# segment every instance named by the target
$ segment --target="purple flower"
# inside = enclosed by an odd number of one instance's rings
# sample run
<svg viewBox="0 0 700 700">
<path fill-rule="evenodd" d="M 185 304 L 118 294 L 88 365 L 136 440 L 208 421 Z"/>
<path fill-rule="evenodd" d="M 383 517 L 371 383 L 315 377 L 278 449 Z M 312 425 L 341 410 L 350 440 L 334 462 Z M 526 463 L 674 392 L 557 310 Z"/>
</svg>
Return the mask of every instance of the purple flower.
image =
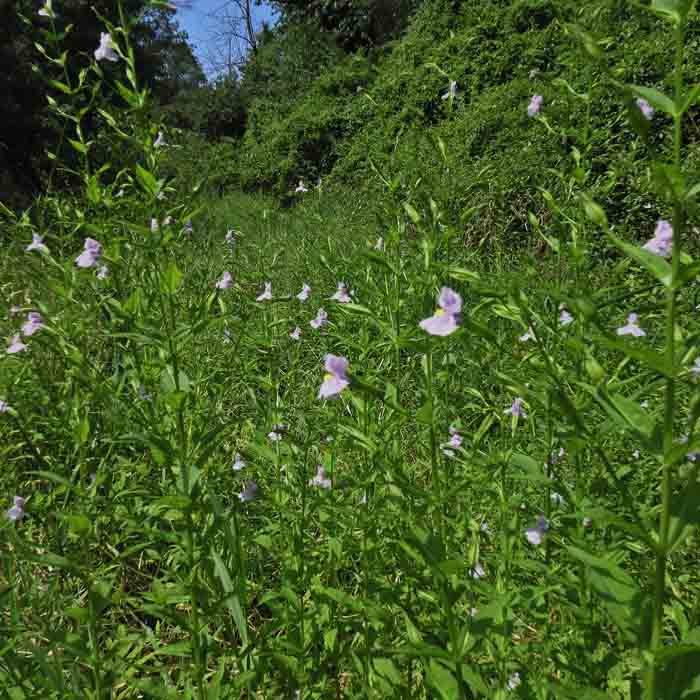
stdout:
<svg viewBox="0 0 700 700">
<path fill-rule="evenodd" d="M 303 302 L 307 300 L 311 292 L 311 288 L 308 284 L 304 283 L 300 292 L 295 296 L 299 301 Z"/>
<path fill-rule="evenodd" d="M 557 492 L 552 492 L 550 496 L 551 502 L 556 506 L 564 506 L 565 500 L 561 494 Z"/>
<path fill-rule="evenodd" d="M 153 144 L 154 148 L 159 148 L 168 145 L 165 141 L 163 133 L 160 130 L 157 135 L 157 139 L 155 140 Z"/>
<path fill-rule="evenodd" d="M 519 341 L 522 342 L 527 342 L 530 340 L 534 340 L 535 338 L 535 334 L 533 329 L 532 326 L 528 326 L 526 333 L 519 337 Z"/>
<path fill-rule="evenodd" d="M 316 486 L 320 488 L 326 489 L 330 489 L 332 485 L 331 479 L 327 477 L 324 467 L 322 465 L 318 465 L 316 474 L 309 482 L 309 486 Z"/>
<path fill-rule="evenodd" d="M 24 509 L 25 499 L 16 495 L 14 498 L 14 504 L 6 513 L 6 517 L 11 521 L 15 522 L 21 519 L 24 515 Z"/>
<path fill-rule="evenodd" d="M 456 429 L 452 426 L 449 430 L 451 437 L 449 441 L 443 445 L 443 452 L 446 456 L 450 457 L 454 457 L 455 454 L 453 450 L 461 447 L 463 439 Z"/>
<path fill-rule="evenodd" d="M 4 413 L 8 411 L 9 407 L 9 405 L 5 401 L 0 399 L 0 413 Z"/>
<path fill-rule="evenodd" d="M 509 414 L 515 417 L 522 418 L 527 418 L 527 413 L 523 410 L 524 400 L 520 397 L 516 397 L 513 401 L 512 405 L 504 411 L 504 414 Z"/>
<path fill-rule="evenodd" d="M 328 314 L 323 308 L 319 308 L 316 318 L 310 321 L 310 325 L 315 329 L 319 329 L 328 323 Z"/>
<path fill-rule="evenodd" d="M 12 317 L 20 313 L 21 311 L 21 307 L 14 305 L 16 306 L 12 306 L 9 310 L 9 316 Z"/>
<path fill-rule="evenodd" d="M 485 576 L 485 571 L 481 562 L 477 561 L 473 568 L 469 572 L 471 577 L 478 580 Z"/>
<path fill-rule="evenodd" d="M 245 483 L 242 491 L 238 495 L 239 500 L 242 502 L 248 502 L 254 500 L 257 494 L 258 487 L 255 481 L 250 480 Z"/>
<path fill-rule="evenodd" d="M 185 223 L 181 232 L 187 235 L 192 235 L 193 231 L 193 225 L 191 219 L 188 219 Z"/>
<path fill-rule="evenodd" d="M 241 457 L 240 453 L 236 453 L 234 461 L 231 468 L 235 471 L 241 471 L 246 465 L 245 461 Z"/>
<path fill-rule="evenodd" d="M 270 300 L 272 299 L 272 286 L 271 282 L 265 282 L 264 290 L 255 300 L 259 302 Z"/>
<path fill-rule="evenodd" d="M 660 219 L 657 223 L 653 237 L 643 245 L 643 249 L 662 257 L 668 257 L 672 254 L 673 234 L 672 226 L 667 220 Z"/>
<path fill-rule="evenodd" d="M 27 349 L 27 346 L 21 342 L 20 335 L 17 334 L 12 337 L 11 342 L 6 351 L 7 354 L 15 354 L 23 351 Z"/>
<path fill-rule="evenodd" d="M 103 266 L 100 266 L 96 274 L 97 279 L 103 280 L 107 278 L 109 275 L 109 270 L 107 266 L 105 265 L 101 265 Z"/>
<path fill-rule="evenodd" d="M 274 430 L 272 430 L 267 436 L 270 441 L 273 442 L 278 442 L 282 440 L 282 435 Z"/>
<path fill-rule="evenodd" d="M 299 182 L 295 190 L 295 193 L 304 193 L 308 192 L 308 190 L 304 184 L 303 180 L 299 180 Z"/>
<path fill-rule="evenodd" d="M 347 373 L 349 362 L 345 357 L 326 354 L 324 364 L 326 372 L 324 376 L 324 380 L 319 390 L 318 398 L 328 398 L 336 396 L 342 392 L 350 383 Z"/>
<path fill-rule="evenodd" d="M 632 454 L 633 458 L 636 460 L 638 460 L 640 458 L 641 454 L 639 449 L 635 449 Z"/>
<path fill-rule="evenodd" d="M 546 518 L 542 515 L 539 515 L 535 526 L 525 529 L 525 536 L 528 542 L 534 546 L 540 545 L 549 528 Z"/>
<path fill-rule="evenodd" d="M 696 357 L 694 361 L 693 365 L 690 370 L 693 375 L 697 377 L 700 373 L 700 357 Z"/>
<path fill-rule="evenodd" d="M 27 317 L 28 319 L 22 327 L 22 332 L 24 336 L 30 336 L 39 330 L 44 327 L 41 315 L 37 312 L 30 312 Z"/>
<path fill-rule="evenodd" d="M 561 304 L 559 308 L 560 309 L 559 322 L 559 326 L 566 326 L 573 322 L 574 318 L 568 310 L 565 305 Z"/>
<path fill-rule="evenodd" d="M 374 249 L 378 251 L 383 251 L 385 247 L 384 240 L 381 236 L 380 238 L 378 238 L 374 246 Z"/>
<path fill-rule="evenodd" d="M 543 97 L 538 94 L 534 94 L 531 99 L 527 109 L 527 113 L 529 117 L 535 117 L 540 112 L 543 101 Z"/>
<path fill-rule="evenodd" d="M 118 61 L 119 57 L 115 50 L 116 46 L 113 41 L 110 33 L 105 33 L 101 33 L 99 48 L 94 51 L 95 60 L 99 61 L 105 59 L 111 61 Z"/>
<path fill-rule="evenodd" d="M 490 534 L 490 528 L 487 522 L 485 520 L 481 523 L 480 528 L 480 532 L 481 532 L 485 534 Z"/>
<path fill-rule="evenodd" d="M 150 227 L 151 232 L 154 233 L 158 232 L 159 228 L 159 224 L 156 218 L 151 218 Z"/>
<path fill-rule="evenodd" d="M 348 303 L 352 301 L 352 300 L 348 293 L 346 284 L 343 282 L 339 282 L 337 287 L 337 291 L 329 299 L 337 301 L 340 303 Z"/>
<path fill-rule="evenodd" d="M 216 284 L 216 288 L 222 290 L 229 289 L 233 284 L 233 279 L 231 273 L 227 271 L 225 271 L 222 276 L 222 277 Z"/>
<path fill-rule="evenodd" d="M 635 101 L 638 108 L 639 108 L 643 115 L 647 120 L 651 120 L 653 116 L 655 111 L 653 107 L 643 98 L 639 98 Z"/>
<path fill-rule="evenodd" d="M 419 324 L 421 328 L 431 335 L 446 336 L 452 333 L 457 329 L 460 322 L 460 315 L 462 304 L 462 300 L 459 294 L 447 287 L 443 287 L 438 298 L 438 308 L 433 316 L 423 320 Z"/>
<path fill-rule="evenodd" d="M 47 246 L 43 243 L 43 237 L 39 235 L 34 233 L 32 236 L 32 241 L 25 249 L 26 252 L 30 252 L 35 250 L 49 254 L 49 250 Z"/>
<path fill-rule="evenodd" d="M 234 246 L 236 241 L 235 240 L 235 232 L 233 229 L 229 229 L 226 234 L 225 239 L 226 243 L 230 246 Z"/>
<path fill-rule="evenodd" d="M 508 690 L 513 690 L 517 688 L 521 683 L 521 678 L 519 672 L 515 672 L 511 674 L 507 682 L 507 686 Z"/>
<path fill-rule="evenodd" d="M 95 266 L 100 259 L 102 246 L 99 242 L 91 238 L 86 238 L 84 242 L 84 250 L 75 260 L 76 265 L 81 268 L 87 268 Z"/>
<path fill-rule="evenodd" d="M 299 340 L 301 335 L 301 330 L 299 326 L 296 326 L 293 331 L 290 332 L 290 337 L 294 340 Z"/>
<path fill-rule="evenodd" d="M 618 336 L 629 335 L 636 337 L 641 337 L 646 335 L 646 333 L 638 324 L 638 316 L 635 312 L 628 315 L 626 325 L 617 328 L 616 332 Z"/>
</svg>

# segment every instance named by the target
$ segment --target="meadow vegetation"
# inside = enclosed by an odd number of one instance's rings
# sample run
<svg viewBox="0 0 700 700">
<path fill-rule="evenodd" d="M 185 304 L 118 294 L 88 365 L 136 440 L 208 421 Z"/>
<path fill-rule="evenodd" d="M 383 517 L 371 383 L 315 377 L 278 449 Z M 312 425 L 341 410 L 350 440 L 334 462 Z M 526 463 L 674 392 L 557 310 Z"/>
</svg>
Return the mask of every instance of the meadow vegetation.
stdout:
<svg viewBox="0 0 700 700">
<path fill-rule="evenodd" d="M 66 162 L 57 154 L 60 187 L 50 178 L 26 209 L 1 205 L 4 250 L 0 265 L 2 352 L 0 359 L 0 695 L 11 700 L 310 698 L 693 700 L 700 698 L 700 479 L 697 216 L 697 13 L 693 0 L 597 1 L 581 6 L 561 0 L 396 3 L 391 32 L 376 33 L 375 3 L 347 2 L 329 19 L 325 0 L 277 3 L 288 10 L 276 30 L 267 30 L 240 78 L 193 89 L 170 104 L 157 102 L 141 79 L 133 40 L 139 17 L 123 10 L 103 22 L 84 70 L 47 83 L 51 118 L 64 125 Z M 45 76 L 64 63 L 58 0 L 31 17 Z"/>
</svg>

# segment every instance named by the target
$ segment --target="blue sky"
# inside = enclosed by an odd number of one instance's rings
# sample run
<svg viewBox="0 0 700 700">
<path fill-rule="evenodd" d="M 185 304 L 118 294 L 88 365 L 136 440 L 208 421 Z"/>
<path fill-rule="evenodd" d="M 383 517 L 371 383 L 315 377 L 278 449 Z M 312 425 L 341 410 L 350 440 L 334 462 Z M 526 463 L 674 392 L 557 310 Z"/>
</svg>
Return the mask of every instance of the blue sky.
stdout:
<svg viewBox="0 0 700 700">
<path fill-rule="evenodd" d="M 226 0 L 191 0 L 191 7 L 178 7 L 177 18 L 180 27 L 188 33 L 190 42 L 194 47 L 196 53 L 207 73 L 211 75 L 211 68 L 207 57 L 216 49 L 214 38 L 216 26 L 211 16 L 217 10 L 226 4 Z M 256 26 L 261 26 L 264 21 L 274 23 L 274 15 L 268 3 L 264 2 L 259 6 L 253 5 L 254 16 L 256 21 Z"/>
</svg>

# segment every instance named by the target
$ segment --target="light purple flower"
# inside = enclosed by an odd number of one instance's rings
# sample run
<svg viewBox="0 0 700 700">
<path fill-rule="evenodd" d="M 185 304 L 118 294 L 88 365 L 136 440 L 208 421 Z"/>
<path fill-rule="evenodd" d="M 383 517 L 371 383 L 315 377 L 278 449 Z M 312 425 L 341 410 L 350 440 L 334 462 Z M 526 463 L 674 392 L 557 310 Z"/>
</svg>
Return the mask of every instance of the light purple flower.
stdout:
<svg viewBox="0 0 700 700">
<path fill-rule="evenodd" d="M 100 259 L 102 246 L 99 242 L 91 238 L 86 238 L 84 242 L 84 250 L 75 260 L 76 265 L 81 268 L 87 268 L 95 266 Z"/>
<path fill-rule="evenodd" d="M 513 401 L 512 405 L 504 411 L 504 414 L 509 414 L 515 417 L 523 418 L 527 418 L 527 413 L 523 410 L 524 400 L 520 397 L 516 397 Z"/>
<path fill-rule="evenodd" d="M 29 312 L 27 316 L 28 319 L 22 327 L 22 334 L 25 336 L 30 336 L 45 326 L 43 325 L 41 314 L 37 312 Z"/>
<path fill-rule="evenodd" d="M 490 534 L 490 528 L 487 522 L 485 520 L 481 523 L 480 528 L 480 532 L 481 532 L 485 534 Z"/>
<path fill-rule="evenodd" d="M 188 219 L 185 223 L 181 232 L 189 236 L 193 234 L 193 225 L 191 219 Z"/>
<path fill-rule="evenodd" d="M 593 522 L 591 518 L 587 516 L 583 518 L 582 523 L 583 527 L 588 529 L 588 528 L 592 527 Z"/>
<path fill-rule="evenodd" d="M 267 436 L 270 441 L 273 442 L 278 442 L 282 440 L 282 435 L 274 430 L 272 430 Z"/>
<path fill-rule="evenodd" d="M 638 460 L 640 458 L 641 454 L 639 449 L 635 449 L 632 454 L 632 457 L 636 460 Z"/>
<path fill-rule="evenodd" d="M 549 528 L 546 518 L 542 515 L 540 515 L 537 520 L 535 526 L 525 529 L 525 536 L 528 542 L 534 546 L 539 546 L 542 542 Z"/>
<path fill-rule="evenodd" d="M 315 329 L 319 329 L 328 323 L 328 314 L 323 308 L 319 308 L 316 318 L 310 321 L 310 325 Z"/>
<path fill-rule="evenodd" d="M 347 373 L 349 362 L 345 357 L 326 354 L 324 365 L 326 371 L 323 382 L 319 390 L 318 398 L 323 398 L 325 399 L 336 396 L 342 392 L 350 383 Z"/>
<path fill-rule="evenodd" d="M 455 449 L 457 449 L 461 447 L 463 440 L 461 436 L 458 432 L 456 428 L 452 427 L 449 430 L 451 437 L 449 441 L 445 443 L 444 447 Z"/>
<path fill-rule="evenodd" d="M 440 97 L 443 101 L 450 98 L 455 99 L 457 92 L 457 81 L 450 81 L 449 89 Z"/>
<path fill-rule="evenodd" d="M 30 252 L 35 250 L 49 254 L 49 249 L 43 242 L 43 237 L 38 234 L 34 233 L 32 236 L 32 241 L 25 249 L 26 252 Z"/>
<path fill-rule="evenodd" d="M 331 480 L 327 476 L 324 468 L 322 465 L 318 465 L 316 474 L 309 482 L 309 486 L 316 486 L 320 488 L 326 489 L 330 489 L 332 485 Z"/>
<path fill-rule="evenodd" d="M 119 57 L 115 50 L 116 46 L 113 41 L 110 33 L 106 33 L 102 32 L 101 34 L 99 47 L 94 52 L 95 59 L 99 61 L 104 59 L 115 62 L 119 60 Z"/>
<path fill-rule="evenodd" d="M 11 521 L 15 522 L 21 519 L 24 515 L 24 511 L 25 499 L 16 495 L 13 500 L 14 505 L 6 512 L 6 517 Z"/>
<path fill-rule="evenodd" d="M 242 491 L 238 495 L 239 500 L 242 502 L 248 502 L 254 500 L 257 494 L 258 487 L 255 481 L 250 480 L 245 483 Z"/>
<path fill-rule="evenodd" d="M 527 113 L 529 117 L 535 117 L 540 112 L 543 101 L 543 97 L 538 94 L 534 94 L 531 99 L 527 109 Z"/>
<path fill-rule="evenodd" d="M 236 241 L 235 236 L 235 232 L 233 229 L 229 229 L 226 234 L 225 239 L 226 243 L 230 246 L 234 246 Z"/>
<path fill-rule="evenodd" d="M 568 310 L 565 305 L 561 304 L 559 308 L 560 309 L 559 322 L 559 326 L 566 326 L 570 324 L 574 321 L 574 317 L 572 315 Z"/>
<path fill-rule="evenodd" d="M 107 266 L 105 265 L 101 265 L 103 266 L 100 266 L 96 274 L 97 279 L 103 280 L 107 278 L 109 275 L 109 270 Z"/>
<path fill-rule="evenodd" d="M 299 326 L 296 326 L 293 331 L 290 332 L 290 338 L 297 341 L 300 339 L 301 334 L 301 330 Z"/>
<path fill-rule="evenodd" d="M 653 116 L 655 111 L 653 107 L 643 98 L 639 98 L 635 101 L 638 108 L 639 108 L 643 115 L 647 120 L 651 120 Z"/>
<path fill-rule="evenodd" d="M 27 349 L 27 347 L 21 340 L 20 335 L 17 334 L 13 336 L 9 345 L 6 351 L 7 354 L 15 354 L 23 351 Z"/>
<path fill-rule="evenodd" d="M 9 405 L 5 401 L 0 399 L 0 413 L 4 413 L 8 411 L 9 407 Z"/>
<path fill-rule="evenodd" d="M 672 225 L 666 220 L 660 219 L 657 223 L 653 237 L 643 245 L 643 249 L 662 257 L 668 257 L 672 255 L 673 233 Z"/>
<path fill-rule="evenodd" d="M 340 303 L 348 303 L 352 301 L 352 300 L 348 293 L 346 284 L 343 282 L 339 282 L 337 287 L 337 291 L 329 299 L 337 301 Z"/>
<path fill-rule="evenodd" d="M 155 218 L 151 218 L 150 225 L 150 229 L 152 233 L 154 233 L 158 232 L 159 228 L 159 224 L 157 219 Z"/>
<path fill-rule="evenodd" d="M 308 189 L 304 184 L 303 180 L 299 180 L 299 182 L 295 190 L 295 193 L 304 193 L 308 192 Z"/>
<path fill-rule="evenodd" d="M 535 339 L 535 334 L 533 329 L 532 326 L 528 326 L 526 333 L 519 337 L 519 341 L 522 342 L 527 342 Z"/>
<path fill-rule="evenodd" d="M 629 335 L 636 337 L 641 337 L 646 335 L 646 333 L 638 324 L 638 316 L 635 312 L 628 315 L 626 325 L 617 328 L 616 332 L 618 336 Z"/>
<path fill-rule="evenodd" d="M 241 471 L 246 465 L 245 461 L 241 457 L 240 453 L 236 453 L 234 461 L 231 468 L 235 471 Z"/>
<path fill-rule="evenodd" d="M 265 282 L 264 286 L 264 290 L 255 300 L 259 302 L 265 301 L 272 300 L 272 286 L 271 282 Z"/>
<path fill-rule="evenodd" d="M 307 300 L 311 292 L 311 288 L 308 284 L 304 283 L 300 292 L 295 296 L 299 301 L 303 302 Z"/>
<path fill-rule="evenodd" d="M 477 561 L 474 567 L 470 571 L 470 576 L 474 579 L 482 579 L 485 575 L 485 571 L 481 562 Z"/>
<path fill-rule="evenodd" d="M 446 336 L 452 333 L 457 329 L 460 322 L 460 315 L 462 304 L 462 298 L 450 288 L 443 287 L 438 298 L 438 308 L 433 316 L 423 320 L 419 324 L 421 328 L 431 335 Z"/>
<path fill-rule="evenodd" d="M 148 393 L 144 385 L 141 384 L 138 389 L 138 391 L 139 399 L 143 401 L 148 401 L 152 399 L 152 394 Z"/>
<path fill-rule="evenodd" d="M 561 494 L 557 492 L 551 492 L 550 499 L 553 504 L 560 507 L 564 505 L 565 500 Z"/>
<path fill-rule="evenodd" d="M 14 305 L 9 310 L 9 316 L 11 317 L 15 316 L 21 312 L 21 307 Z"/>
<path fill-rule="evenodd" d="M 168 215 L 163 219 L 162 224 L 164 226 L 168 226 L 172 224 L 173 222 L 173 217 L 169 215 Z"/>
<path fill-rule="evenodd" d="M 374 246 L 374 249 L 378 251 L 383 251 L 385 247 L 384 240 L 382 237 L 379 237 L 376 242 Z"/>
<path fill-rule="evenodd" d="M 508 690 L 513 690 L 517 688 L 521 683 L 521 678 L 519 672 L 515 672 L 511 674 L 507 682 L 507 686 Z"/>
<path fill-rule="evenodd" d="M 225 271 L 222 276 L 222 277 L 216 284 L 216 288 L 222 290 L 229 289 L 233 284 L 233 279 L 231 273 L 227 271 Z"/>
<path fill-rule="evenodd" d="M 168 145 L 165 141 L 164 136 L 162 131 L 159 131 L 156 139 L 153 144 L 154 148 L 159 148 Z"/>
<path fill-rule="evenodd" d="M 694 361 L 693 365 L 690 370 L 693 375 L 697 377 L 700 373 L 700 357 L 696 357 Z"/>
</svg>

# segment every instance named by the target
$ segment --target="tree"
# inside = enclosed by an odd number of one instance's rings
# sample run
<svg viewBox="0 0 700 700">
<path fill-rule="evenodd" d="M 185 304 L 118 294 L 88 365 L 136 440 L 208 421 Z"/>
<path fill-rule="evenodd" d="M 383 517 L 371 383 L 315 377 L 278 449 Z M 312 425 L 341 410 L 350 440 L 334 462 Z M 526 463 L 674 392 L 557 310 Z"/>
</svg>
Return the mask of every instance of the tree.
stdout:
<svg viewBox="0 0 700 700">
<path fill-rule="evenodd" d="M 209 13 L 209 17 L 212 21 L 212 28 L 209 54 L 208 59 L 215 72 L 231 76 L 237 73 L 248 59 L 249 55 L 257 50 L 258 46 L 257 34 L 261 30 L 254 20 L 252 0 L 224 0 L 216 9 Z"/>
</svg>

